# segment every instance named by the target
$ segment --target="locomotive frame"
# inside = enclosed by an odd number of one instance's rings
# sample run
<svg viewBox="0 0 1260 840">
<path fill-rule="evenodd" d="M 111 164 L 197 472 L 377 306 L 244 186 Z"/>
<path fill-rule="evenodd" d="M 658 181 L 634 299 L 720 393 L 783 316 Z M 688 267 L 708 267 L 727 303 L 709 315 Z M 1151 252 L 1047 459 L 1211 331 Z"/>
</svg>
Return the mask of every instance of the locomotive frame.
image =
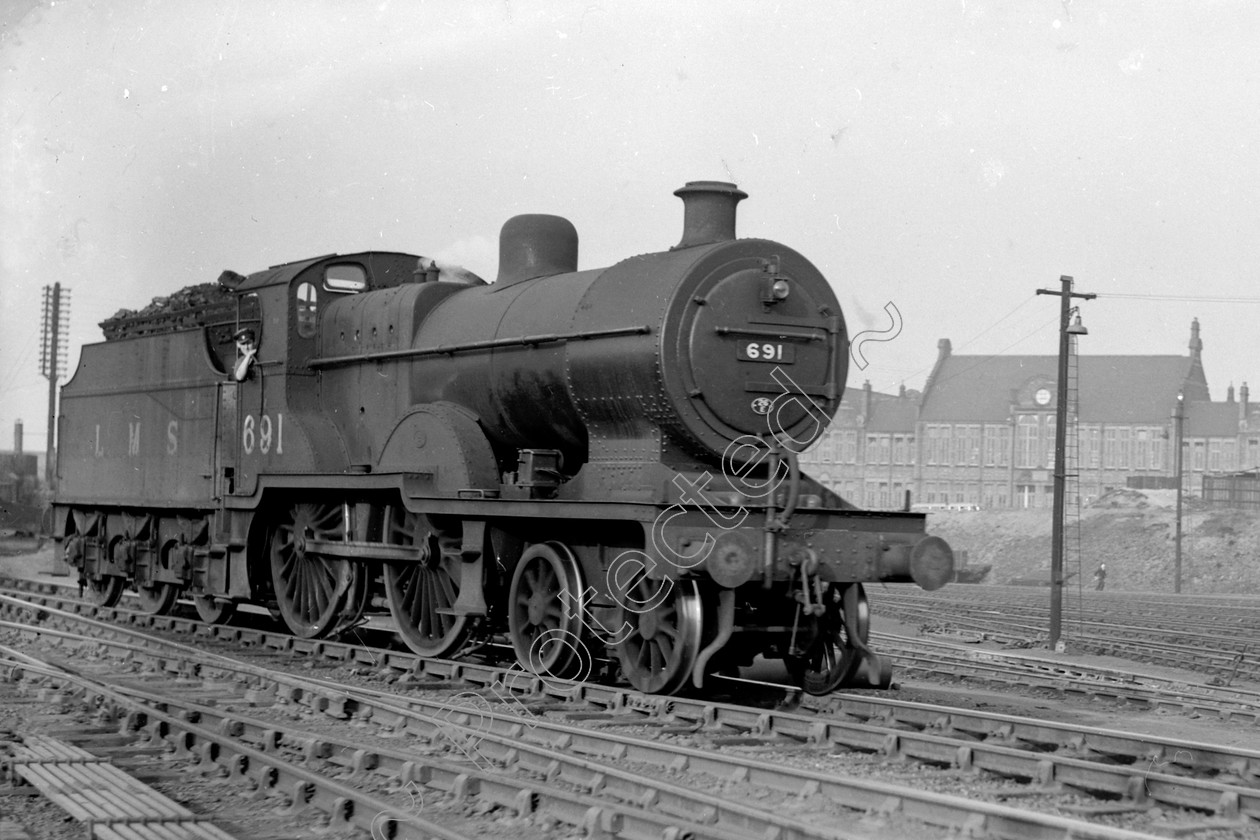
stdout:
<svg viewBox="0 0 1260 840">
<path fill-rule="evenodd" d="M 386 252 L 331 255 L 219 278 L 229 302 L 174 315 L 106 322 L 111 341 L 85 347 L 77 373 L 62 389 L 55 532 L 58 550 L 96 602 L 112 606 L 130 586 L 145 611 L 164 614 L 186 595 L 206 622 L 228 622 L 238 603 L 264 604 L 300 637 L 345 634 L 370 614 L 387 612 L 402 642 L 425 657 L 454 657 L 505 634 L 523 668 L 552 678 L 586 678 L 608 650 L 636 689 L 667 694 L 704 686 L 706 675 L 748 664 L 757 654 L 782 658 L 805 691 L 822 694 L 854 680 L 863 661 L 869 683 L 888 685 L 890 669 L 867 645 L 870 614 L 862 582 L 905 579 L 936 589 L 952 575 L 953 555 L 943 540 L 925 535 L 923 513 L 859 511 L 800 471 L 795 456 L 825 428 L 843 393 L 848 348 L 842 315 L 827 282 L 807 260 L 780 243 L 734 238 L 735 206 L 745 195 L 732 184 L 694 181 L 677 192 L 685 204 L 684 239 L 669 251 L 635 257 L 604 269 L 577 271 L 577 233 L 559 216 L 518 216 L 503 226 L 499 277 L 493 285 L 415 255 Z"/>
</svg>

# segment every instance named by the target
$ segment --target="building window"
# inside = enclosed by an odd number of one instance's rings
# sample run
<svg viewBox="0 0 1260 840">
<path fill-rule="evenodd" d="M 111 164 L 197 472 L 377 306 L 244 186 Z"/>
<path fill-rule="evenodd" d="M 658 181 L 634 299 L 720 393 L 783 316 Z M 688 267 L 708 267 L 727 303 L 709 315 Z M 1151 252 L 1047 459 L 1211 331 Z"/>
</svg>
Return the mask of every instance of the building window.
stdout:
<svg viewBox="0 0 1260 840">
<path fill-rule="evenodd" d="M 1226 471 L 1234 471 L 1238 469 L 1237 458 L 1237 441 L 1232 439 L 1227 439 L 1222 442 L 1222 469 Z"/>
<path fill-rule="evenodd" d="M 1043 445 L 1043 454 L 1041 462 L 1051 469 L 1055 467 L 1054 461 L 1055 451 L 1056 418 L 1052 415 L 1046 415 L 1045 420 L 1044 433 L 1042 437 Z"/>
<path fill-rule="evenodd" d="M 1081 466 L 1098 469 L 1100 462 L 1100 429 L 1097 425 L 1080 426 L 1080 444 L 1082 452 Z"/>
<path fill-rule="evenodd" d="M 1150 432 L 1151 443 L 1150 450 L 1151 454 L 1150 463 L 1150 468 L 1154 470 L 1162 470 L 1164 462 L 1164 440 L 1166 436 L 1164 430 L 1158 427 L 1151 427 Z"/>
<path fill-rule="evenodd" d="M 967 428 L 966 443 L 966 449 L 967 463 L 974 466 L 979 465 L 981 456 L 981 427 L 978 425 L 969 425 Z"/>
<path fill-rule="evenodd" d="M 1118 447 L 1117 460 L 1117 468 L 1127 470 L 1130 466 L 1131 444 L 1132 429 L 1128 427 L 1122 427 L 1117 430 L 1117 443 Z"/>
<path fill-rule="evenodd" d="M 1193 451 L 1192 470 L 1203 471 L 1205 466 L 1205 445 L 1203 440 L 1193 441 Z"/>
<path fill-rule="evenodd" d="M 1218 472 L 1222 470 L 1221 457 L 1221 441 L 1218 439 L 1213 439 L 1208 442 L 1208 457 L 1207 470 L 1214 472 Z"/>
<path fill-rule="evenodd" d="M 1039 466 L 1038 418 L 1034 415 L 1022 415 L 1017 419 L 1016 442 L 1016 467 L 1023 468 L 1030 468 Z"/>
<path fill-rule="evenodd" d="M 1151 457 L 1151 431 L 1142 427 L 1134 431 L 1135 437 L 1133 448 L 1133 468 L 1137 470 L 1145 470 L 1150 467 Z"/>
<path fill-rule="evenodd" d="M 821 445 L 819 449 L 819 461 L 826 463 L 830 463 L 834 461 L 835 453 L 836 433 L 833 431 L 828 431 L 823 437 Z"/>
<path fill-rule="evenodd" d="M 1103 434 L 1103 467 L 1107 469 L 1113 469 L 1116 467 L 1118 458 L 1117 439 L 1117 430 L 1114 428 L 1106 428 Z"/>
</svg>

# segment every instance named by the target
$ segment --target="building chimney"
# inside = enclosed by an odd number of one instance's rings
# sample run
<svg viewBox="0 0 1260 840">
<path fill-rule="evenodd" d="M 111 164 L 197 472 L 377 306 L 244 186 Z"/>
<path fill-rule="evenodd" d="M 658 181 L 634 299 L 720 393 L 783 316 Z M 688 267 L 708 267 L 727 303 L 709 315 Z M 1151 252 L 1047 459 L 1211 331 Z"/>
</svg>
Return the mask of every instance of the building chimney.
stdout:
<svg viewBox="0 0 1260 840">
<path fill-rule="evenodd" d="M 1200 335 L 1200 326 L 1197 317 L 1192 319 L 1191 330 L 1191 338 L 1189 344 L 1190 355 L 1192 359 L 1200 360 L 1203 344 Z"/>
<path fill-rule="evenodd" d="M 21 419 L 15 421 L 14 434 L 14 450 L 17 455 L 23 454 L 23 423 Z"/>
<path fill-rule="evenodd" d="M 1239 417 L 1240 421 L 1244 421 L 1248 420 L 1249 412 L 1249 391 L 1247 383 L 1244 381 L 1241 385 L 1239 391 Z"/>
<path fill-rule="evenodd" d="M 1233 403 L 1235 399 L 1235 394 L 1233 386 L 1231 382 L 1227 389 L 1226 400 L 1227 403 Z"/>
<path fill-rule="evenodd" d="M 864 382 L 863 389 L 863 407 L 862 412 L 864 419 L 863 425 L 869 425 L 871 412 L 872 398 L 872 387 L 869 379 Z"/>
<path fill-rule="evenodd" d="M 694 181 L 687 184 L 673 193 L 684 201 L 684 228 L 682 240 L 672 250 L 736 239 L 736 205 L 748 195 L 732 183 L 712 181 Z"/>
<path fill-rule="evenodd" d="M 950 339 L 946 338 L 943 338 L 938 341 L 938 362 L 947 358 L 952 354 L 952 345 Z"/>
</svg>

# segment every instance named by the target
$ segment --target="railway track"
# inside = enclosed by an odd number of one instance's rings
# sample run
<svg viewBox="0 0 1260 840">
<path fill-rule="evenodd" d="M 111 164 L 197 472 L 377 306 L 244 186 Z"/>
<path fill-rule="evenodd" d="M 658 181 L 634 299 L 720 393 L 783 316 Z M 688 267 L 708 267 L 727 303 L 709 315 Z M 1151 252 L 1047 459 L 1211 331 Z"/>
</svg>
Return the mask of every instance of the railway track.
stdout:
<svg viewBox="0 0 1260 840">
<path fill-rule="evenodd" d="M 1162 709 L 1216 717 L 1250 725 L 1260 724 L 1260 691 L 1156 676 L 1111 668 L 1074 664 L 1024 653 L 1010 653 L 923 638 L 915 638 L 872 632 L 872 637 L 897 665 L 901 678 L 923 677 L 985 683 L 1029 690 L 1045 690 L 1060 696 L 1072 696 L 1089 700 L 1104 700 L 1147 709 Z"/>
<path fill-rule="evenodd" d="M 266 676 L 266 670 L 227 661 L 112 625 L 89 624 L 92 645 L 105 644 L 164 671 L 175 656 L 245 686 L 255 699 L 281 697 L 327 716 L 369 723 L 388 738 L 406 734 L 432 746 L 436 733 L 455 731 L 464 744 L 475 738 L 478 756 L 493 767 L 543 767 L 582 786 L 616 787 L 625 796 L 646 796 L 655 803 L 683 801 L 675 810 L 706 816 L 726 837 L 745 834 L 736 828 L 756 824 L 756 836 L 816 836 L 797 826 L 752 817 L 717 801 L 676 800 L 680 790 L 652 786 L 664 771 L 698 775 L 721 784 L 757 785 L 765 794 L 840 803 L 853 810 L 918 819 L 949 831 L 982 824 L 991 836 L 1104 836 L 1072 833 L 1101 826 L 949 797 L 925 800 L 917 792 L 765 763 L 766 750 L 790 762 L 842 751 L 950 769 L 947 773 L 983 771 L 1017 786 L 998 795 L 1050 797 L 1087 793 L 1099 801 L 1063 806 L 1096 817 L 1102 810 L 1139 813 L 1154 807 L 1194 809 L 1201 825 L 1243 825 L 1260 817 L 1258 754 L 1013 718 L 854 697 L 837 699 L 844 717 L 743 707 L 702 701 L 653 697 L 587 684 L 561 685 L 487 665 L 430 662 L 413 671 L 430 690 L 441 686 L 440 669 L 459 686 L 481 689 L 476 701 L 412 697 L 302 678 Z M 5 597 L 5 611 L 44 611 L 39 628 L 6 625 L 15 633 L 72 632 L 51 626 L 62 622 L 86 624 L 87 619 Z M 385 760 L 377 749 L 358 761 L 402 775 L 407 752 Z M 339 643 L 323 643 L 315 655 L 332 653 L 335 661 L 361 661 L 360 652 L 331 651 Z M 649 773 L 628 777 L 616 775 L 627 761 L 647 767 Z M 608 733 L 613 728 L 650 731 L 654 741 Z M 266 744 L 273 727 L 255 721 L 250 730 Z M 563 763 L 571 752 L 587 757 L 581 767 Z M 220 726 L 247 728 L 238 715 Z M 660 743 L 664 735 L 700 746 Z M 509 697 L 524 701 L 497 710 Z M 732 753 L 757 750 L 756 759 Z M 566 722 L 547 719 L 558 712 Z"/>
<path fill-rule="evenodd" d="M 1260 680 L 1260 599 L 1198 598 L 1188 602 L 1167 598 L 1090 592 L 1065 608 L 1063 630 L 1067 643 L 1083 651 L 1191 670 L 1221 682 L 1237 679 Z M 1049 620 L 1044 591 L 1029 594 L 1026 587 L 952 587 L 933 594 L 920 594 L 893 584 L 880 594 L 886 612 L 909 624 L 918 622 L 931 626 L 945 624 L 1007 644 L 1030 647 L 1043 642 Z M 1210 616 L 1211 628 L 1205 628 L 1205 618 Z"/>
</svg>

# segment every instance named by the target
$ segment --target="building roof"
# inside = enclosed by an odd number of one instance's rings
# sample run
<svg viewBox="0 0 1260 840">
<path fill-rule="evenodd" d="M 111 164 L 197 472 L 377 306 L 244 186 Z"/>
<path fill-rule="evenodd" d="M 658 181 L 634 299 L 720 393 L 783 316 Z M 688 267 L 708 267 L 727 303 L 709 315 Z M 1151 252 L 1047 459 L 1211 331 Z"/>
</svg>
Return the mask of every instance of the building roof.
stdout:
<svg viewBox="0 0 1260 840">
<path fill-rule="evenodd" d="M 1080 422 L 1145 422 L 1165 425 L 1176 402 L 1177 391 L 1184 389 L 1188 400 L 1205 400 L 1209 398 L 1199 359 L 1185 356 L 1082 356 L 1078 357 L 1079 374 L 1078 415 Z M 925 422 L 1007 422 L 1012 413 L 1012 405 L 1021 402 L 1019 392 L 1037 382 L 1055 395 L 1058 364 L 1057 356 L 952 356 L 946 346 L 925 390 L 921 419 Z"/>
<path fill-rule="evenodd" d="M 1186 416 L 1184 430 L 1184 435 L 1188 437 L 1234 437 L 1239 433 L 1240 405 L 1234 402 L 1191 402 L 1186 405 Z"/>
<path fill-rule="evenodd" d="M 882 395 L 883 399 L 872 399 L 871 413 L 866 426 L 867 431 L 880 432 L 901 432 L 914 433 L 918 416 L 918 406 L 916 401 L 908 398 Z"/>
<path fill-rule="evenodd" d="M 834 417 L 833 428 L 859 426 L 870 432 L 901 433 L 914 433 L 918 416 L 918 408 L 921 395 L 918 391 L 902 389 L 901 394 L 888 394 L 872 390 L 868 380 L 862 388 L 848 387 Z"/>
</svg>

